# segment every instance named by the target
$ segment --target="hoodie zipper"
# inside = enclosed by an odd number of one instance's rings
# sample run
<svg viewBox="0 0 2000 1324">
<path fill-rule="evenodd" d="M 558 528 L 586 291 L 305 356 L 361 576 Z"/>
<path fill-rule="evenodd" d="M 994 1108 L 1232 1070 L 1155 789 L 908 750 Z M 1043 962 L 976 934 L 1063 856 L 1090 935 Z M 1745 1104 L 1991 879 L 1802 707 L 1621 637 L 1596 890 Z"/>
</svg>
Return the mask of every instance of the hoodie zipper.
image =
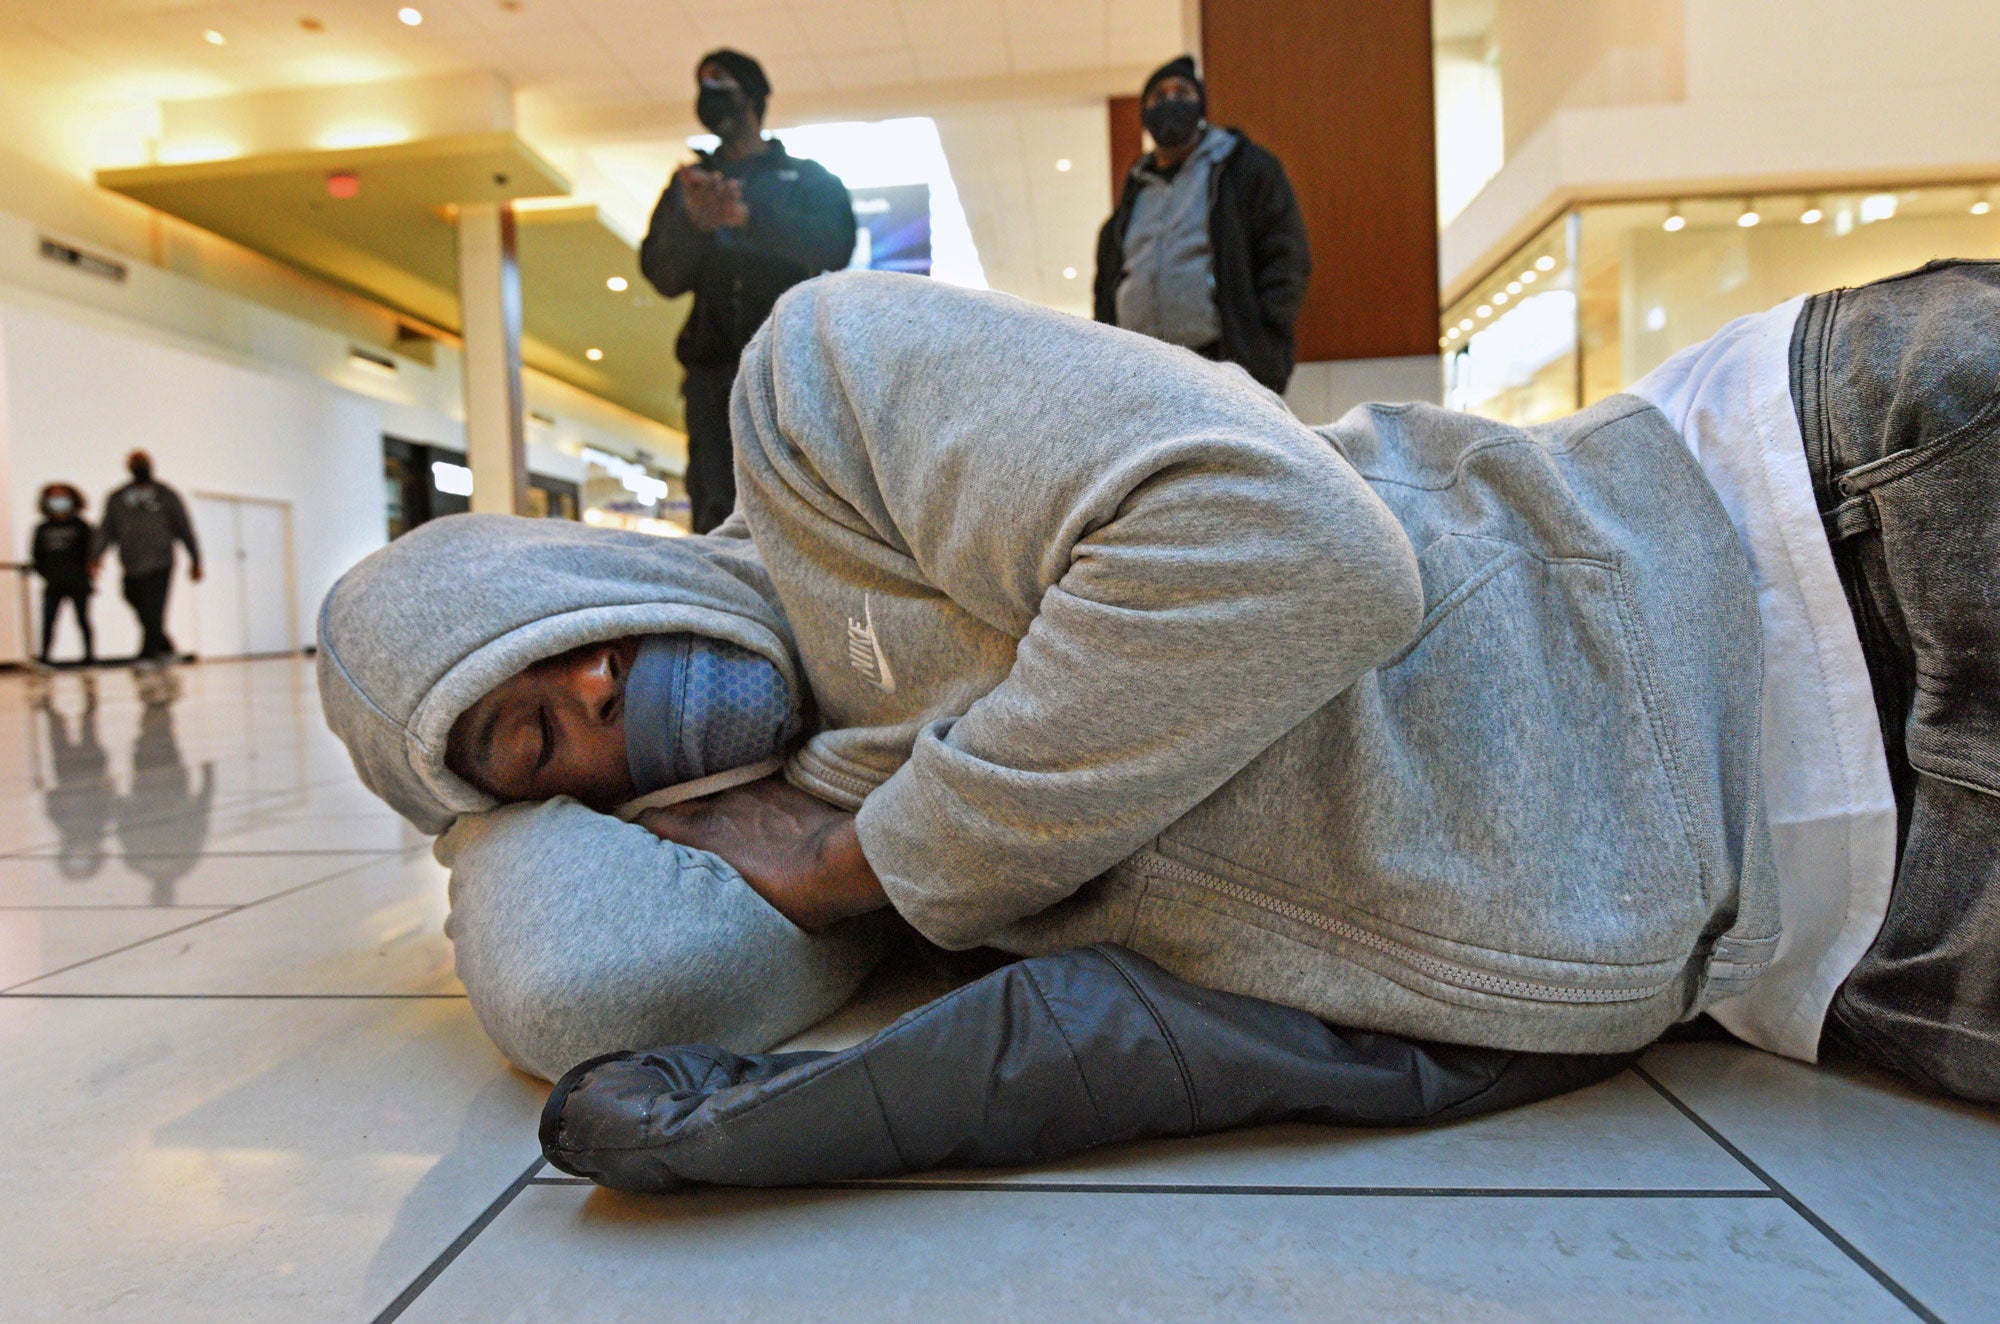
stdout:
<svg viewBox="0 0 2000 1324">
<path fill-rule="evenodd" d="M 1673 983 L 1672 979 L 1638 989 L 1574 989 L 1501 976 L 1438 957 L 1341 919 L 1252 889 L 1156 853 L 1149 853 L 1144 869 L 1177 880 L 1192 883 L 1379 952 L 1435 980 L 1474 991 L 1542 1002 L 1573 1004 L 1598 1004 L 1638 1001 L 1653 997 Z"/>
</svg>

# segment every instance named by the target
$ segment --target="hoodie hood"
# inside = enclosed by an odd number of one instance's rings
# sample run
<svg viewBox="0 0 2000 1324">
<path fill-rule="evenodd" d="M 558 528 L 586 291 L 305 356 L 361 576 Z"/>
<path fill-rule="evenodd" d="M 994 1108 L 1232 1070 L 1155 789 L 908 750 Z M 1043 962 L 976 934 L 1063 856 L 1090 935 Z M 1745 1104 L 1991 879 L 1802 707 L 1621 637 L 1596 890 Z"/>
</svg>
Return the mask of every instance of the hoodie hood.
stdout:
<svg viewBox="0 0 2000 1324">
<path fill-rule="evenodd" d="M 318 685 L 327 723 L 346 746 L 363 783 L 422 831 L 441 834 L 459 815 L 492 809 L 497 802 L 448 770 L 444 762 L 446 739 L 455 720 L 481 696 L 528 665 L 584 645 L 625 636 L 689 632 L 725 641 L 769 659 L 798 696 L 804 693 L 791 635 L 762 562 L 737 519 L 708 536 L 671 539 L 546 519 L 468 513 L 430 521 L 365 558 L 336 582 L 322 606 L 318 628 Z"/>
</svg>

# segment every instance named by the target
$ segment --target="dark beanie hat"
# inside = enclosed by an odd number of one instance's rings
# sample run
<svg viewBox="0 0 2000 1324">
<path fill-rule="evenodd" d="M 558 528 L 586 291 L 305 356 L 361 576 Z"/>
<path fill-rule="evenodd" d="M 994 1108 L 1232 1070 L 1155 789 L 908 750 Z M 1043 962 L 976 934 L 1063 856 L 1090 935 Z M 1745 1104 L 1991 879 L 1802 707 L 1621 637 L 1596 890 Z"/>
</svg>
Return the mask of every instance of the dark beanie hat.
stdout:
<svg viewBox="0 0 2000 1324">
<path fill-rule="evenodd" d="M 1205 111 L 1206 107 L 1205 85 L 1198 74 L 1194 58 L 1190 55 L 1183 55 L 1166 63 L 1149 75 L 1141 91 L 1140 97 L 1142 104 L 1158 83 L 1167 78 L 1176 76 L 1187 79 L 1195 86 L 1200 101 Z"/>
<path fill-rule="evenodd" d="M 701 67 L 710 63 L 718 64 L 730 73 L 761 117 L 772 89 L 764 70 L 756 59 L 730 48 L 719 48 L 702 56 L 696 66 L 697 77 Z"/>
</svg>

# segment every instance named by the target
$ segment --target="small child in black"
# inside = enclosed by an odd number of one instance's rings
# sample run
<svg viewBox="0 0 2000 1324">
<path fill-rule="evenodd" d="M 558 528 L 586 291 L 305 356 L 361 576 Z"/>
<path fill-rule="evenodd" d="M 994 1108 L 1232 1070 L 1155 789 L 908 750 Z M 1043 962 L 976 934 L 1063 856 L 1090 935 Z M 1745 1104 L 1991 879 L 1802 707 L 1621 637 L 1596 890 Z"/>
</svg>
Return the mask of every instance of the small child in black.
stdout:
<svg viewBox="0 0 2000 1324">
<path fill-rule="evenodd" d="M 38 504 L 44 518 L 33 534 L 32 568 L 44 581 L 42 628 L 39 658 L 44 664 L 50 663 L 54 627 L 61 604 L 70 602 L 83 639 L 85 663 L 95 662 L 94 639 L 87 606 L 92 587 L 89 568 L 92 527 L 82 516 L 86 498 L 73 485 L 58 483 L 43 487 Z"/>
</svg>

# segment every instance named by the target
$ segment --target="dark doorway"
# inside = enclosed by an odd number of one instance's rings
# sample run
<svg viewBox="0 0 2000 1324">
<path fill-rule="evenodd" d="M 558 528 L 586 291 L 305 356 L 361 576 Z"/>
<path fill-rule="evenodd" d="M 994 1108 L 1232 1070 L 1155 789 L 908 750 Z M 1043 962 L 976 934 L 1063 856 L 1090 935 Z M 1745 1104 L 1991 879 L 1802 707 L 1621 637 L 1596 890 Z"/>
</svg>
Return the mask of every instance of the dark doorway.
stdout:
<svg viewBox="0 0 2000 1324">
<path fill-rule="evenodd" d="M 393 539 L 431 519 L 469 510 L 470 478 L 463 452 L 385 435 L 383 439 L 385 508 L 389 538 Z M 576 519 L 580 516 L 580 491 L 576 484 L 538 474 L 529 474 L 529 513 L 540 517 Z"/>
</svg>

